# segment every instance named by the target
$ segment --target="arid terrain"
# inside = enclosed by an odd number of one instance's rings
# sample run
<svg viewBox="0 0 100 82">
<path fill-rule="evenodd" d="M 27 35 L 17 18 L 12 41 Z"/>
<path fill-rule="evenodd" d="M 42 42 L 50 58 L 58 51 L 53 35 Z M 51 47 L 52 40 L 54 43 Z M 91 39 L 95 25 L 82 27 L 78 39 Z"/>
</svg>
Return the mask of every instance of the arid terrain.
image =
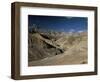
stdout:
<svg viewBox="0 0 100 82">
<path fill-rule="evenodd" d="M 29 30 L 28 39 L 28 65 L 31 66 L 39 66 L 56 65 L 64 65 L 83 64 L 87 63 L 87 55 L 88 57 L 87 51 L 88 47 L 87 49 L 87 32 L 83 32 L 71 33 L 59 32 L 49 31 L 45 32 L 41 31 L 40 30 L 36 28 L 31 28 L 33 29 Z"/>
</svg>

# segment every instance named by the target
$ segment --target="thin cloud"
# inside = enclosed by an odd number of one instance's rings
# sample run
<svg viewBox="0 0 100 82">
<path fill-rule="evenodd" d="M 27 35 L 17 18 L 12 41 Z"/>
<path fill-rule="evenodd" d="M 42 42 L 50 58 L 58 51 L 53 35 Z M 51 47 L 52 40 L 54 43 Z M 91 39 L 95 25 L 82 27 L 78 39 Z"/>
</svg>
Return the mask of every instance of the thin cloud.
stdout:
<svg viewBox="0 0 100 82">
<path fill-rule="evenodd" d="M 69 33 L 71 33 L 75 32 L 75 29 L 71 29 L 70 28 Z"/>
</svg>

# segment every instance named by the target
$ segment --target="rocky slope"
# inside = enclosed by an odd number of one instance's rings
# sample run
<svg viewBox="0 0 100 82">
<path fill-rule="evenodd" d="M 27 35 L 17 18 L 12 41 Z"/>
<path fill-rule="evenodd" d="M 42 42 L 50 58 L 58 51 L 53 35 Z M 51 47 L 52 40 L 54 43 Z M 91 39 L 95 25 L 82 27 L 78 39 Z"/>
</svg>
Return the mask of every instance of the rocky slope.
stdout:
<svg viewBox="0 0 100 82">
<path fill-rule="evenodd" d="M 39 32 L 35 30 L 33 32 L 29 32 L 28 37 L 28 62 L 29 66 L 36 66 L 55 65 L 59 65 L 76 64 L 82 64 L 87 63 L 87 34 L 86 32 L 78 33 L 53 33 Z"/>
</svg>

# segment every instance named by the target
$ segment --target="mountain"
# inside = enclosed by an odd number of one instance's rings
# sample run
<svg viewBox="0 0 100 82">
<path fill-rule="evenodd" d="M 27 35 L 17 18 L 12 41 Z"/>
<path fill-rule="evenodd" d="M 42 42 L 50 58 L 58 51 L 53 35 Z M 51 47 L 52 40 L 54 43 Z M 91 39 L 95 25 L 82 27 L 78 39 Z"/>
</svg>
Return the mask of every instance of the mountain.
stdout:
<svg viewBox="0 0 100 82">
<path fill-rule="evenodd" d="M 75 33 L 65 33 L 51 32 L 47 32 L 37 31 L 39 30 L 35 28 L 35 31 L 34 29 L 34 28 L 32 29 L 33 31 L 29 32 L 28 37 L 28 62 L 29 66 L 36 66 L 55 65 L 59 65 L 76 64 L 83 64 L 87 63 L 87 32 Z"/>
</svg>

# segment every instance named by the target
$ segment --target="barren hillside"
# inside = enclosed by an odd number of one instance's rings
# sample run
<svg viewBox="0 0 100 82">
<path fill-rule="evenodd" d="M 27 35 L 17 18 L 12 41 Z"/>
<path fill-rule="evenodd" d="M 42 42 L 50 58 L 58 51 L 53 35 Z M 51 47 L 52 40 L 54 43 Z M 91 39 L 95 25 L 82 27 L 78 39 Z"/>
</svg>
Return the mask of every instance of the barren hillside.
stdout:
<svg viewBox="0 0 100 82">
<path fill-rule="evenodd" d="M 29 32 L 28 37 L 28 62 L 29 66 L 37 66 L 54 65 L 60 65 L 77 64 L 83 64 L 87 63 L 87 34 L 86 32 L 76 33 L 60 33 L 54 32 L 50 33 L 46 32 L 40 32 L 36 30 L 31 31 L 33 32 Z"/>
</svg>

